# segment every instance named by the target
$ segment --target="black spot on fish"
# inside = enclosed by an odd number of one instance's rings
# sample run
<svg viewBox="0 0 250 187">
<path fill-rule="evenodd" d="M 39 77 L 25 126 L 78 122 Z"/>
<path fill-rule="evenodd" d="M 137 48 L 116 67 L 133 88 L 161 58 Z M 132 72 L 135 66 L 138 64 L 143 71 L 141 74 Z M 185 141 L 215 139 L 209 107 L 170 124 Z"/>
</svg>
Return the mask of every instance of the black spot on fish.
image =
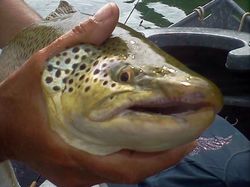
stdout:
<svg viewBox="0 0 250 187">
<path fill-rule="evenodd" d="M 89 68 L 85 71 L 88 72 L 89 72 L 91 68 Z"/>
<path fill-rule="evenodd" d="M 83 63 L 79 68 L 80 70 L 84 70 L 86 67 L 85 63 L 84 65 Z"/>
<path fill-rule="evenodd" d="M 89 78 L 86 78 L 85 80 L 86 84 L 89 80 Z"/>
<path fill-rule="evenodd" d="M 95 75 L 99 73 L 101 71 L 98 69 L 96 69 L 93 74 Z"/>
<path fill-rule="evenodd" d="M 73 79 L 71 79 L 67 82 L 70 84 L 72 84 L 73 83 Z"/>
<path fill-rule="evenodd" d="M 68 78 L 66 77 L 64 78 L 63 78 L 62 82 L 65 83 L 67 82 Z"/>
<path fill-rule="evenodd" d="M 108 81 L 104 81 L 103 84 L 104 86 L 108 84 Z"/>
<path fill-rule="evenodd" d="M 84 55 L 80 58 L 83 60 L 85 60 L 87 57 L 88 56 Z"/>
<path fill-rule="evenodd" d="M 74 74 L 76 70 L 74 68 L 73 71 L 72 70 L 71 75 L 73 75 Z"/>
<path fill-rule="evenodd" d="M 111 87 L 115 87 L 116 85 L 117 84 L 113 83 L 112 82 Z"/>
<path fill-rule="evenodd" d="M 54 86 L 53 89 L 55 91 L 59 91 L 60 89 L 60 87 L 58 86 Z"/>
<path fill-rule="evenodd" d="M 65 72 L 67 74 L 71 71 L 68 69 L 66 69 Z"/>
<path fill-rule="evenodd" d="M 99 62 L 97 59 L 93 64 L 93 66 L 96 66 Z"/>
<path fill-rule="evenodd" d="M 55 73 L 55 75 L 58 79 L 61 75 L 61 70 L 58 69 Z"/>
<path fill-rule="evenodd" d="M 65 64 L 69 64 L 71 60 L 72 59 L 68 58 L 65 60 Z"/>
<path fill-rule="evenodd" d="M 46 77 L 45 81 L 47 82 L 45 83 L 49 83 L 48 84 L 52 82 L 53 80 L 53 78 L 51 77 Z"/>
<path fill-rule="evenodd" d="M 53 69 L 53 66 L 52 65 L 48 65 L 47 68 L 47 69 L 50 73 Z"/>
<path fill-rule="evenodd" d="M 102 76 L 105 77 L 109 76 L 108 75 L 108 73 L 106 73 Z"/>
<path fill-rule="evenodd" d="M 83 75 L 79 77 L 79 81 L 83 80 L 85 77 L 85 75 Z"/>
<path fill-rule="evenodd" d="M 85 88 L 85 92 L 88 92 L 90 90 L 90 86 L 88 86 Z"/>
<path fill-rule="evenodd" d="M 79 55 L 75 55 L 75 57 L 73 58 L 78 59 L 79 57 Z"/>
<path fill-rule="evenodd" d="M 89 50 L 91 49 L 87 48 L 83 50 L 87 53 L 91 51 Z"/>
<path fill-rule="evenodd" d="M 67 52 L 63 52 L 62 54 L 63 56 L 67 56 Z"/>
<path fill-rule="evenodd" d="M 71 87 L 67 90 L 70 92 L 74 91 L 73 90 L 73 88 Z"/>
<path fill-rule="evenodd" d="M 60 65 L 60 61 L 56 61 L 56 65 Z"/>
<path fill-rule="evenodd" d="M 55 55 L 57 56 L 55 57 L 60 57 L 62 55 L 59 53 Z"/>
<path fill-rule="evenodd" d="M 114 62 L 114 59 L 111 59 L 110 62 Z"/>
<path fill-rule="evenodd" d="M 73 64 L 72 67 L 74 69 L 76 69 L 78 66 L 78 64 Z"/>
<path fill-rule="evenodd" d="M 107 66 L 107 64 L 105 63 L 103 64 L 102 65 L 103 68 Z"/>
<path fill-rule="evenodd" d="M 96 78 L 95 77 L 94 82 L 97 82 L 98 79 Z"/>
<path fill-rule="evenodd" d="M 74 47 L 72 50 L 73 53 L 77 53 L 80 49 L 79 47 Z"/>
<path fill-rule="evenodd" d="M 106 59 L 107 57 L 108 56 L 104 56 L 103 59 Z"/>
<path fill-rule="evenodd" d="M 80 74 L 78 72 L 74 75 L 76 77 Z"/>
<path fill-rule="evenodd" d="M 81 85 L 78 85 L 77 89 L 78 87 L 78 89 L 81 88 Z"/>
</svg>

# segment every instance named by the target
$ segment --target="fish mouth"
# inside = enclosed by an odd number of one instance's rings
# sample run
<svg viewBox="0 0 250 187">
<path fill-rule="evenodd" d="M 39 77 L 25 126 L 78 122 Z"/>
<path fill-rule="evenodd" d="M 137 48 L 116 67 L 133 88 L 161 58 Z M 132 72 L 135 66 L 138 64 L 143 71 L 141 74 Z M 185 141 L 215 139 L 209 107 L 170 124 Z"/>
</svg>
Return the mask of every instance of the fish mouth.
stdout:
<svg viewBox="0 0 250 187">
<path fill-rule="evenodd" d="M 193 103 L 189 103 L 181 101 L 172 101 L 168 99 L 164 98 L 159 98 L 161 99 L 156 99 L 149 101 L 141 101 L 134 104 L 133 104 L 124 110 L 137 113 L 141 113 L 153 115 L 157 115 L 172 116 L 189 114 L 200 110 L 204 108 L 214 108 L 211 103 L 204 101 L 197 102 Z M 215 114 L 217 110 L 214 109 Z"/>
<path fill-rule="evenodd" d="M 205 99 L 202 95 L 202 97 L 189 99 L 183 98 L 169 98 L 163 96 L 145 97 L 144 99 L 138 98 L 122 100 L 125 102 L 116 101 L 116 106 L 110 110 L 104 107 L 97 107 L 97 110 L 93 110 L 89 118 L 94 121 L 105 121 L 124 116 L 143 116 L 147 115 L 147 116 L 163 118 L 168 117 L 175 117 L 180 118 L 197 113 L 204 109 L 207 109 L 215 114 L 220 110 L 221 106 L 215 101 L 209 99 Z M 101 106 L 102 104 L 98 105 Z"/>
<path fill-rule="evenodd" d="M 126 109 L 127 110 L 131 112 L 141 113 L 153 115 L 165 115 L 172 116 L 189 114 L 197 111 L 204 108 L 212 108 L 211 104 L 205 102 L 197 103 L 189 104 L 191 103 L 177 102 L 169 102 L 164 104 L 163 104 L 151 103 L 150 105 L 146 103 L 144 104 L 142 103 L 131 106 Z"/>
</svg>

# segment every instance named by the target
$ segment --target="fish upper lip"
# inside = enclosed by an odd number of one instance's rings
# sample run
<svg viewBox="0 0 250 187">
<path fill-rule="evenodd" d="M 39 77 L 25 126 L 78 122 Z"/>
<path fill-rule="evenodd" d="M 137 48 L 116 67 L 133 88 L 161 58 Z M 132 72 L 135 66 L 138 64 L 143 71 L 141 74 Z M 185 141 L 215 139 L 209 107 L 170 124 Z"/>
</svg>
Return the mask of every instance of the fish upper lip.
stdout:
<svg viewBox="0 0 250 187">
<path fill-rule="evenodd" d="M 152 101 L 143 103 L 143 102 L 138 103 L 131 106 L 125 109 L 132 111 L 138 112 L 151 114 L 166 115 L 172 115 L 184 113 L 189 112 L 193 112 L 198 110 L 202 108 L 208 107 L 212 107 L 211 104 L 207 103 L 207 102 L 187 103 L 180 101 L 170 101 L 161 99 L 161 101 L 152 102 L 154 101 Z"/>
<path fill-rule="evenodd" d="M 201 99 L 189 101 L 181 99 L 175 98 L 168 98 L 161 95 L 162 96 L 157 96 L 149 98 L 144 98 L 143 100 L 131 101 L 131 100 L 126 103 L 124 103 L 119 106 L 108 112 L 103 110 L 92 116 L 91 119 L 95 121 L 103 121 L 111 119 L 115 117 L 115 116 L 122 115 L 129 111 L 131 112 L 148 114 L 151 115 L 174 116 L 175 115 L 184 114 L 184 115 L 191 112 L 195 112 L 203 108 L 210 108 L 215 111 L 213 112 L 217 114 L 216 109 L 214 105 L 208 101 L 205 101 Z"/>
<path fill-rule="evenodd" d="M 145 100 L 141 100 L 131 104 L 122 106 L 117 110 L 115 110 L 114 109 L 112 117 L 116 115 L 121 114 L 125 111 L 131 111 L 139 113 L 145 113 L 153 115 L 163 115 L 167 116 L 179 114 L 183 114 L 197 111 L 203 108 L 212 108 L 216 114 L 216 111 L 214 107 L 213 107 L 211 103 L 204 101 L 190 102 L 190 103 L 182 101 L 180 98 L 180 100 L 176 99 L 175 100 L 166 98 L 164 97 L 156 97 L 151 99 Z"/>
</svg>

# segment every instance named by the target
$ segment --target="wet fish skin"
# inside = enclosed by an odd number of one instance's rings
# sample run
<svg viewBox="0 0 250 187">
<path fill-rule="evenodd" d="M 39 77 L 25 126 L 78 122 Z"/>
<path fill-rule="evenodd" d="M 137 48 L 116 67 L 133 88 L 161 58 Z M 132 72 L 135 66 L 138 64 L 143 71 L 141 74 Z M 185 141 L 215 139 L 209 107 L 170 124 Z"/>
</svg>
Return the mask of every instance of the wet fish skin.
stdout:
<svg viewBox="0 0 250 187">
<path fill-rule="evenodd" d="M 130 149 L 147 152 L 165 150 L 191 141 L 198 137 L 212 122 L 216 113 L 222 106 L 222 96 L 218 88 L 208 80 L 192 71 L 149 41 L 140 34 L 125 25 L 119 24 L 111 37 L 102 46 L 98 47 L 86 44 L 82 44 L 66 50 L 48 60 L 46 69 L 44 70 L 41 82 L 48 108 L 49 119 L 51 128 L 59 134 L 66 142 L 75 147 L 94 154 L 105 155 L 123 149 Z M 48 21 L 26 29 L 15 38 L 4 51 L 0 59 L 2 65 L 6 65 L 4 70 L 5 76 L 26 61 L 32 53 L 40 49 L 77 24 L 83 19 L 81 14 L 77 13 L 55 21 Z"/>
<path fill-rule="evenodd" d="M 195 139 L 213 121 L 215 113 L 219 111 L 222 105 L 221 94 L 215 85 L 203 77 L 193 72 L 175 59 L 158 48 L 140 34 L 125 26 L 120 24 L 115 30 L 112 37 L 99 47 L 84 44 L 68 49 L 49 60 L 47 69 L 44 71 L 42 83 L 44 88 L 49 108 L 50 119 L 52 128 L 62 136 L 66 142 L 73 146 L 91 153 L 105 155 L 126 148 L 141 151 L 158 151 L 168 149 Z"/>
</svg>

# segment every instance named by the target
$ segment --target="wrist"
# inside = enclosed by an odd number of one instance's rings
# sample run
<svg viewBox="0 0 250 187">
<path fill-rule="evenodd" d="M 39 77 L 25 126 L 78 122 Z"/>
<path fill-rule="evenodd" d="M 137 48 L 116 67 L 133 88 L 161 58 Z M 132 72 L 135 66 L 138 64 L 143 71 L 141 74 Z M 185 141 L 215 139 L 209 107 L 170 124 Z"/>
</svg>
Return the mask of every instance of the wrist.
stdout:
<svg viewBox="0 0 250 187">
<path fill-rule="evenodd" d="M 5 46 L 16 34 L 24 28 L 31 25 L 32 24 L 40 21 L 41 17 L 27 5 L 24 1 L 10 0 L 0 0 L 0 22 L 1 20 L 0 29 L 0 34 L 1 32 L 0 39 L 0 48 Z"/>
<path fill-rule="evenodd" d="M 2 98 L 1 97 L 0 95 L 0 162 L 5 160 L 8 159 L 7 155 L 6 151 L 7 153 L 6 147 L 7 149 L 6 142 L 6 138 L 5 140 L 6 134 L 6 129 L 7 123 L 6 125 L 5 109 L 4 111 L 5 105 Z"/>
<path fill-rule="evenodd" d="M 4 84 L 0 84 L 0 162 L 7 159 L 11 159 L 13 154 L 11 154 L 13 147 L 12 149 L 14 139 L 15 139 L 14 135 L 12 134 L 13 122 L 15 122 L 15 116 L 13 113 L 15 110 L 15 108 L 11 98 L 7 96 L 4 96 L 3 85 Z"/>
</svg>

